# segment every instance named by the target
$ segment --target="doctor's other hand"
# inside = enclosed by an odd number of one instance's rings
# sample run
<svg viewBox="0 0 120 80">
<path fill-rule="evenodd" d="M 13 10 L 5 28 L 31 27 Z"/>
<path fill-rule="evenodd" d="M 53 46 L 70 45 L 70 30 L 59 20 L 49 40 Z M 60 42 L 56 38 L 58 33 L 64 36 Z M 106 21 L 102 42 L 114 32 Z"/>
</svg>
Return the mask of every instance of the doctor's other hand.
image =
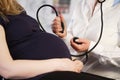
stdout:
<svg viewBox="0 0 120 80">
<path fill-rule="evenodd" d="M 60 71 L 70 71 L 80 73 L 83 67 L 83 63 L 79 60 L 72 61 L 72 60 L 65 58 L 61 59 L 56 59 L 54 63 L 57 67 L 57 70 Z"/>
<path fill-rule="evenodd" d="M 73 49 L 74 49 L 78 52 L 84 52 L 88 51 L 88 49 L 90 45 L 90 41 L 86 39 L 79 38 L 75 40 L 75 43 L 73 39 L 70 40 L 71 45 Z M 77 44 L 78 43 L 80 44 Z"/>
<path fill-rule="evenodd" d="M 54 33 L 61 38 L 65 37 L 67 35 L 66 24 L 64 17 L 60 14 L 60 15 L 53 20 L 52 29 L 53 33 Z M 62 26 L 61 22 L 62 22 L 64 26 L 63 25 L 64 29 L 63 30 Z M 63 31 L 63 32 L 60 31 L 64 30 Z"/>
</svg>

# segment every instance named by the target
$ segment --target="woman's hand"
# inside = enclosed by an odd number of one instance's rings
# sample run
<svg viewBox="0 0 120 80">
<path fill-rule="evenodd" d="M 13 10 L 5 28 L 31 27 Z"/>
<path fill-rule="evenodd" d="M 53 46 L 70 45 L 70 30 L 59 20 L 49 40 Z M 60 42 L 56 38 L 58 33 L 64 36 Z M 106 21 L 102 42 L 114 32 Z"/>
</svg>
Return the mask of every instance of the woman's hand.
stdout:
<svg viewBox="0 0 120 80">
<path fill-rule="evenodd" d="M 70 42 L 72 47 L 78 52 L 84 52 L 88 51 L 88 49 L 90 45 L 90 41 L 86 39 L 79 38 L 75 40 L 77 43 L 74 42 L 72 38 Z M 79 43 L 81 44 L 76 44 Z"/>
<path fill-rule="evenodd" d="M 55 62 L 53 63 L 55 63 L 57 67 L 57 71 L 70 71 L 80 73 L 83 67 L 83 63 L 81 61 L 77 60 L 73 61 L 69 59 L 65 58 L 61 59 L 55 59 Z"/>
<path fill-rule="evenodd" d="M 65 21 L 62 15 L 60 15 L 53 20 L 52 28 L 53 32 L 61 38 L 65 37 L 67 34 Z M 64 27 L 64 31 L 62 33 L 61 31 L 63 30 L 61 22 L 63 22 Z"/>
</svg>

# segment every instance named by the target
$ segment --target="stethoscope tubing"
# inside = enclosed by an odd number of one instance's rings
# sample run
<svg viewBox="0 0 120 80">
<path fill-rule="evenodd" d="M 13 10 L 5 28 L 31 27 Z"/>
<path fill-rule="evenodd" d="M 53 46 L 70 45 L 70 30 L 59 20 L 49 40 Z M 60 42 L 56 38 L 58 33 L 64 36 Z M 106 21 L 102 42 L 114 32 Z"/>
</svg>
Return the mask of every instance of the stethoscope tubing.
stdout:
<svg viewBox="0 0 120 80">
<path fill-rule="evenodd" d="M 90 50 L 85 52 L 85 53 L 78 55 L 72 55 L 71 53 L 71 56 L 76 57 L 86 56 L 86 60 L 82 62 L 85 64 L 87 63 L 89 56 L 88 56 L 91 51 L 97 46 L 101 39 L 103 30 L 103 16 L 102 3 L 106 1 L 105 0 L 101 1 L 98 0 L 98 1 L 101 5 L 100 4 L 101 17 L 101 28 L 100 35 L 97 42 L 96 43 Z M 40 6 L 37 11 L 36 15 L 38 23 L 43 31 L 46 32 L 46 31 L 43 27 L 39 19 L 39 11 L 42 9 L 40 8 L 47 7 L 51 7 L 55 12 L 56 16 L 58 16 L 58 13 L 54 6 L 47 4 L 43 4 L 45 5 Z M 61 31 L 63 34 L 64 29 L 64 25 L 62 21 L 61 23 L 63 30 Z M 73 39 L 75 43 L 78 44 L 80 43 L 75 42 L 75 39 L 77 39 L 77 37 L 74 37 Z"/>
<path fill-rule="evenodd" d="M 36 15 L 38 23 L 42 30 L 42 31 L 46 32 L 46 31 L 43 27 L 39 19 L 39 14 L 40 10 L 44 7 L 48 7 L 52 8 L 55 12 L 55 15 L 58 16 L 60 15 L 58 13 L 54 6 L 47 4 L 43 4 L 45 5 L 40 6 L 37 11 Z M 64 31 L 64 24 L 61 20 L 62 31 L 59 32 L 63 33 Z"/>
<path fill-rule="evenodd" d="M 38 23 L 41 28 L 45 33 L 46 31 L 43 27 L 39 19 L 39 14 L 40 10 L 44 7 L 51 7 L 55 12 L 56 16 L 58 16 L 58 13 L 56 9 L 54 8 L 56 7 L 52 7 L 54 6 L 47 4 L 43 4 L 45 5 L 40 6 L 37 11 L 36 15 Z"/>
</svg>

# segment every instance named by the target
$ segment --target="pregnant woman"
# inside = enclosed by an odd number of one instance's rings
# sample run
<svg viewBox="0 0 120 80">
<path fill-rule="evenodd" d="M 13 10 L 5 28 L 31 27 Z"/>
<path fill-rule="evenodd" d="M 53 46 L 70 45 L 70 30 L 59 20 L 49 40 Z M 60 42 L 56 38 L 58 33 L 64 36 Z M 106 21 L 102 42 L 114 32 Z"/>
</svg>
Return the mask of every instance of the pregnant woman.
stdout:
<svg viewBox="0 0 120 80">
<path fill-rule="evenodd" d="M 102 76 L 97 78 L 93 76 L 95 75 L 88 75 L 90 74 L 80 72 L 83 66 L 82 62 L 78 61 L 79 60 L 73 61 L 71 59 L 70 53 L 64 42 L 59 38 L 58 37 L 48 33 L 44 32 L 40 29 L 38 24 L 35 19 L 27 15 L 23 8 L 15 1 L 17 0 L 0 0 L 0 75 L 6 79 L 12 79 L 35 80 L 80 80 L 84 78 L 85 79 L 90 80 L 91 78 L 94 80 L 103 80 Z"/>
</svg>

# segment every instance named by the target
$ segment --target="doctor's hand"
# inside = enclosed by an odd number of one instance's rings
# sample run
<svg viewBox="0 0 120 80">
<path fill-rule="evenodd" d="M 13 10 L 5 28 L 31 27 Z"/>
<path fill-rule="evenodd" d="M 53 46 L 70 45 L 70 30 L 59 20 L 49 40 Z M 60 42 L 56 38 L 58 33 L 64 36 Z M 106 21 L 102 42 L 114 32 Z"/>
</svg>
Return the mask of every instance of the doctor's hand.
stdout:
<svg viewBox="0 0 120 80">
<path fill-rule="evenodd" d="M 65 37 L 67 34 L 66 28 L 66 24 L 64 19 L 62 15 L 61 14 L 53 20 L 52 29 L 53 32 L 61 38 Z M 62 26 L 61 22 L 62 22 L 64 26 L 64 30 L 63 29 Z M 61 32 L 62 30 L 63 30 L 63 32 Z"/>
<path fill-rule="evenodd" d="M 70 42 L 71 44 L 71 46 L 78 52 L 84 52 L 88 51 L 88 49 L 90 45 L 90 41 L 86 39 L 79 38 L 75 40 L 75 43 L 72 38 Z M 78 43 L 80 43 L 81 44 L 76 44 Z M 77 43 L 76 43 L 76 42 L 77 42 Z"/>
</svg>

